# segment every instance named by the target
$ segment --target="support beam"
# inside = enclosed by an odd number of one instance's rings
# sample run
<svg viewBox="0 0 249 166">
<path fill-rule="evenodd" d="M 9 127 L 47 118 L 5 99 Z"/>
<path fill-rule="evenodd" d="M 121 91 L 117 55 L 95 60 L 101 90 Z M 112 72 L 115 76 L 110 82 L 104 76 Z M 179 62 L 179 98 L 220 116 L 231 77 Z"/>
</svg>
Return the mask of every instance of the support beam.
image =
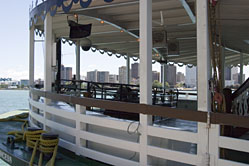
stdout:
<svg viewBox="0 0 249 166">
<path fill-rule="evenodd" d="M 77 41 L 76 44 L 76 51 L 75 49 L 76 53 L 76 80 L 80 80 L 80 41 Z"/>
<path fill-rule="evenodd" d="M 240 56 L 240 77 L 239 82 L 241 86 L 243 82 L 243 71 L 244 61 L 243 63 L 244 59 L 244 55 L 241 51 Z"/>
<path fill-rule="evenodd" d="M 44 71 L 45 69 L 44 76 L 44 91 L 52 91 L 52 60 L 53 46 L 53 42 L 52 25 L 52 16 L 49 14 L 47 14 L 44 22 L 45 38 L 45 58 Z M 45 100 L 45 102 L 49 103 L 49 100 Z"/>
<path fill-rule="evenodd" d="M 34 33 L 34 27 L 33 25 L 30 29 L 29 36 L 29 85 L 30 87 L 34 86 L 34 58 L 35 50 L 34 52 L 35 46 L 35 41 L 34 43 L 35 38 Z"/>
<path fill-rule="evenodd" d="M 151 105 L 152 103 L 152 48 L 152 0 L 140 0 L 139 6 L 140 16 L 140 44 L 139 48 L 140 52 L 140 102 L 142 104 L 147 104 Z M 141 114 L 140 115 L 141 134 L 140 137 L 140 152 L 139 159 L 140 165 L 146 165 L 149 163 L 148 159 L 147 148 L 148 142 L 149 140 L 147 131 L 148 125 L 151 125 L 152 121 L 152 116 Z"/>
<path fill-rule="evenodd" d="M 126 64 L 126 68 L 127 72 L 126 70 L 127 78 L 127 84 L 130 84 L 130 58 L 128 54 L 127 55 Z"/>
<path fill-rule="evenodd" d="M 197 12 L 197 65 L 198 95 L 198 110 L 206 112 L 210 112 L 211 108 L 210 96 L 209 87 L 209 81 L 211 73 L 210 60 L 209 32 L 208 13 L 208 1 L 198 0 L 197 2 L 196 0 Z M 209 127 L 210 126 L 205 123 L 198 123 L 198 145 L 197 149 L 198 161 L 198 166 L 207 166 L 210 164 L 209 157 Z"/>
<path fill-rule="evenodd" d="M 179 0 L 182 4 L 182 5 L 186 11 L 190 18 L 193 24 L 197 23 L 196 22 L 196 18 L 193 13 L 188 4 L 185 0 Z"/>
</svg>

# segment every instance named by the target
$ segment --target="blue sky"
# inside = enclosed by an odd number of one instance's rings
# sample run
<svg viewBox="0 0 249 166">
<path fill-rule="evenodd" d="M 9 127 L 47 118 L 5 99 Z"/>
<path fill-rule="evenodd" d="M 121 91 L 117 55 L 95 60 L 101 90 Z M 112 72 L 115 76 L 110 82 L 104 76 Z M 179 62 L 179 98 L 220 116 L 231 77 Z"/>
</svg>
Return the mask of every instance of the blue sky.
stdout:
<svg viewBox="0 0 249 166">
<path fill-rule="evenodd" d="M 25 77 L 28 73 L 28 20 L 29 0 L 22 1 L 15 0 L 10 1 L 3 1 L 1 5 L 0 18 L 1 22 L 0 35 L 2 39 L 0 41 L 0 51 L 1 49 L 0 56 L 1 59 L 0 64 L 0 77 Z"/>
<path fill-rule="evenodd" d="M 5 1 L 1 3 L 3 7 L 0 14 L 1 22 L 1 26 L 0 35 L 2 36 L 2 40 L 0 40 L 0 48 L 1 52 L 0 55 L 1 59 L 0 64 L 0 77 L 10 77 L 14 79 L 28 79 L 29 59 L 29 28 L 28 24 L 29 18 L 29 7 L 33 0 L 25 0 L 20 2 L 20 0 L 13 0 L 11 1 Z M 118 66 L 126 65 L 126 61 L 122 58 L 118 59 L 114 56 L 110 57 L 105 54 L 103 55 L 98 53 L 86 52 L 81 51 L 81 74 L 85 75 L 87 71 L 98 69 L 98 70 L 102 70 L 109 71 L 114 74 L 118 74 Z M 44 69 L 43 64 L 44 57 L 43 52 L 44 44 L 40 42 L 36 42 L 35 47 L 35 79 L 43 78 Z M 75 73 L 75 47 L 64 44 L 62 52 L 62 63 L 66 66 L 74 67 L 72 72 Z M 157 65 L 153 65 L 153 69 L 159 71 L 160 67 L 157 63 Z"/>
<path fill-rule="evenodd" d="M 1 57 L 0 66 L 0 77 L 10 77 L 17 80 L 22 79 L 28 79 L 29 59 L 29 17 L 29 7 L 32 1 L 33 0 L 12 0 L 10 1 L 3 1 L 1 4 L 0 18 L 1 22 L 0 35 L 2 38 L 0 41 L 0 59 Z M 118 67 L 127 64 L 123 57 L 119 59 L 113 56 L 111 57 L 105 54 L 103 55 L 98 53 L 86 52 L 81 51 L 81 74 L 85 75 L 87 71 L 95 70 L 96 69 L 105 71 L 109 71 L 113 74 L 118 74 Z M 35 79 L 43 78 L 44 69 L 43 66 L 44 55 L 43 54 L 43 43 L 37 42 L 35 46 L 36 47 L 35 56 Z M 75 47 L 73 46 L 63 45 L 62 56 L 62 63 L 66 66 L 73 67 L 73 73 L 75 73 Z M 160 71 L 160 66 L 158 63 L 155 65 L 153 65 L 153 70 Z M 181 68 L 177 67 L 177 71 L 186 72 L 184 67 Z M 248 67 L 245 67 L 244 71 L 245 71 L 247 77 L 249 76 Z"/>
</svg>

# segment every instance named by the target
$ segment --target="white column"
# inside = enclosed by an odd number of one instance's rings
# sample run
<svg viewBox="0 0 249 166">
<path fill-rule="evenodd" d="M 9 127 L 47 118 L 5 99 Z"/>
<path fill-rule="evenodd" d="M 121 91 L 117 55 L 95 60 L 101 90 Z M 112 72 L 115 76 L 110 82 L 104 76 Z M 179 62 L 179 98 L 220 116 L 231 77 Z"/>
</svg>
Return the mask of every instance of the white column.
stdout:
<svg viewBox="0 0 249 166">
<path fill-rule="evenodd" d="M 209 112 L 210 110 L 210 103 L 209 82 L 208 84 L 210 77 L 210 54 L 209 45 L 208 12 L 208 1 L 198 0 L 197 2 L 196 0 L 197 12 L 197 69 L 198 67 L 197 73 L 198 79 L 197 77 L 198 83 L 198 110 L 200 111 Z M 198 162 L 197 166 L 208 166 L 210 161 L 209 160 L 209 132 L 208 125 L 205 123 L 198 123 L 198 143 L 197 148 Z"/>
<path fill-rule="evenodd" d="M 44 90 L 47 91 L 52 91 L 52 60 L 53 46 L 53 42 L 52 25 L 52 18 L 49 13 L 48 13 L 44 22 L 45 38 L 45 58 L 44 71 L 45 69 L 44 78 Z M 49 100 L 45 100 L 45 101 L 48 105 L 49 101 Z"/>
<path fill-rule="evenodd" d="M 77 41 L 76 44 L 76 80 L 80 80 L 80 41 Z"/>
<path fill-rule="evenodd" d="M 127 55 L 126 64 L 126 68 L 127 80 L 127 84 L 130 84 L 130 58 L 128 54 Z"/>
<path fill-rule="evenodd" d="M 30 29 L 29 40 L 29 85 L 31 88 L 34 84 L 34 58 L 35 50 L 34 52 L 35 47 L 35 43 L 34 39 L 35 41 L 34 31 L 34 27 L 33 25 Z"/>
<path fill-rule="evenodd" d="M 151 105 L 152 103 L 152 49 L 152 0 L 140 0 L 140 54 L 140 103 L 143 104 L 147 104 Z M 140 140 L 140 152 L 139 159 L 140 165 L 144 166 L 148 164 L 148 157 L 147 153 L 148 137 L 147 131 L 148 125 L 152 124 L 152 116 L 144 115 L 145 114 L 140 114 L 140 120 L 141 128 L 140 133 L 141 131 Z"/>
<path fill-rule="evenodd" d="M 244 62 L 243 61 L 244 59 L 242 51 L 240 54 L 240 81 L 239 79 L 240 86 L 243 82 L 243 70 Z"/>
<path fill-rule="evenodd" d="M 52 55 L 52 63 L 51 63 L 53 67 L 52 70 L 52 82 L 56 83 L 55 82 L 56 78 L 56 73 L 55 66 L 57 65 L 56 62 L 56 37 L 57 36 L 53 35 L 53 39 L 51 40 L 53 40 Z"/>
</svg>

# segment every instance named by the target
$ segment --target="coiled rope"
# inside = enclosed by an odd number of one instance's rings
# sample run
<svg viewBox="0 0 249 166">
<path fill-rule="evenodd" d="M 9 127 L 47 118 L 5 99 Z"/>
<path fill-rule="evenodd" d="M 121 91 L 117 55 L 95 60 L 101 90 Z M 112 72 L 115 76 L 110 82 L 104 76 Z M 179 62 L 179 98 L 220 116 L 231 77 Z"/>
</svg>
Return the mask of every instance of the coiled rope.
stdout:
<svg viewBox="0 0 249 166">
<path fill-rule="evenodd" d="M 35 146 L 34 147 L 31 158 L 29 165 L 32 166 L 33 166 L 33 164 L 37 150 L 41 151 L 40 152 L 39 160 L 38 165 L 38 166 L 42 166 L 43 160 L 43 155 L 46 154 L 52 154 L 52 156 L 51 158 L 46 165 L 47 166 L 54 166 L 54 165 L 56 158 L 58 147 L 59 138 L 51 139 L 46 139 L 41 135 L 39 139 L 35 142 Z"/>
<path fill-rule="evenodd" d="M 54 165 L 56 158 L 58 147 L 58 143 L 59 141 L 58 134 L 56 138 L 43 138 L 42 135 L 43 134 L 47 132 L 43 130 L 38 128 L 35 130 L 29 131 L 29 127 L 27 131 L 26 129 L 28 126 L 28 120 L 24 120 L 28 117 L 29 113 L 22 113 L 24 114 L 17 115 L 2 119 L 0 119 L 0 122 L 11 122 L 9 121 L 18 122 L 23 122 L 21 129 L 21 131 L 12 131 L 8 132 L 8 135 L 12 135 L 15 136 L 14 142 L 15 141 L 26 141 L 26 146 L 33 149 L 33 150 L 29 165 L 32 166 L 34 161 L 37 150 L 39 150 L 40 154 L 39 159 L 38 166 L 42 166 L 43 160 L 43 155 L 46 154 L 52 154 L 52 156 L 48 162 L 47 162 L 46 166 L 54 166 Z"/>
</svg>

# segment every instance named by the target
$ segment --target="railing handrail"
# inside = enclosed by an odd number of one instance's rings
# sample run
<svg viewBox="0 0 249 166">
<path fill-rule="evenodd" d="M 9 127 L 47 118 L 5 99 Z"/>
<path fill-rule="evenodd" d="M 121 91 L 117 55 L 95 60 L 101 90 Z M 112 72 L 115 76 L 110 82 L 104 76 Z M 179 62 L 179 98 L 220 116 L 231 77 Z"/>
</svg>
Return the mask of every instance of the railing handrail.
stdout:
<svg viewBox="0 0 249 166">
<path fill-rule="evenodd" d="M 61 81 L 68 81 L 82 83 L 89 83 L 98 84 L 107 85 L 111 85 L 122 86 L 120 85 L 124 86 L 139 87 L 139 85 L 127 84 L 115 83 L 101 82 L 88 81 L 84 80 L 73 80 L 61 79 Z"/>
<path fill-rule="evenodd" d="M 245 91 L 247 91 L 245 90 L 249 88 L 249 77 L 248 79 L 233 93 L 232 94 L 232 100 L 233 100 L 239 96 Z"/>
<path fill-rule="evenodd" d="M 101 85 L 110 85 L 112 88 L 112 85 L 117 86 L 122 86 L 126 87 L 126 86 L 139 88 L 139 85 L 127 84 L 115 83 L 101 82 L 97 82 L 82 80 L 73 80 L 61 79 L 61 81 L 73 82 L 78 83 L 89 83 Z M 191 93 L 193 91 L 189 90 L 183 90 L 185 92 L 182 92 L 176 88 L 166 88 L 165 91 L 163 87 L 152 87 L 152 89 L 157 89 L 157 92 L 167 92 L 173 90 L 174 90 L 173 92 L 169 92 L 171 93 L 180 95 L 184 95 L 188 94 L 188 95 L 192 95 L 196 96 L 198 94 L 196 93 Z M 188 93 L 188 91 L 190 91 L 190 93 Z M 80 87 L 79 89 L 81 89 Z M 175 91 L 176 90 L 176 93 Z"/>
<path fill-rule="evenodd" d="M 85 98 L 73 96 L 57 94 L 52 92 L 48 92 L 34 89 L 30 89 L 31 93 L 35 94 L 35 95 L 47 98 L 53 100 L 61 101 L 69 103 L 81 105 L 91 107 L 96 107 L 100 108 L 133 113 L 138 113 L 150 115 L 174 118 L 192 121 L 207 123 L 207 112 L 190 110 L 174 108 L 160 106 L 141 104 L 116 101 L 102 100 L 90 98 Z M 211 124 L 215 124 L 228 125 L 240 127 L 249 128 L 248 123 L 249 125 L 249 118 L 247 117 L 231 114 L 220 113 L 214 112 L 210 112 L 210 120 Z"/>
</svg>

